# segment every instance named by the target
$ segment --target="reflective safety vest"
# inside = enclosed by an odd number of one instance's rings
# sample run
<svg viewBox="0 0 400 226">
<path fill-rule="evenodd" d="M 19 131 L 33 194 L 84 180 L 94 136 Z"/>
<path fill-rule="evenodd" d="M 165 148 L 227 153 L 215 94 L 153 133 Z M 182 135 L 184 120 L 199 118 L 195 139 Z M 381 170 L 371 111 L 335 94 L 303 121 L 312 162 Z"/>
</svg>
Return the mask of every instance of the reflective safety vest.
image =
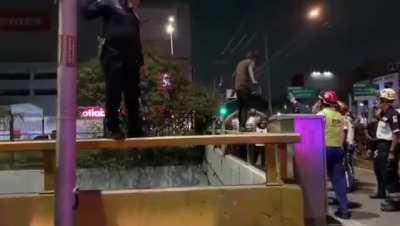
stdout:
<svg viewBox="0 0 400 226">
<path fill-rule="evenodd" d="M 318 115 L 323 115 L 325 118 L 325 142 L 327 147 L 342 147 L 343 143 L 344 133 L 344 116 L 343 116 L 337 111 L 333 108 L 324 108 L 320 113 L 319 111 Z"/>
</svg>

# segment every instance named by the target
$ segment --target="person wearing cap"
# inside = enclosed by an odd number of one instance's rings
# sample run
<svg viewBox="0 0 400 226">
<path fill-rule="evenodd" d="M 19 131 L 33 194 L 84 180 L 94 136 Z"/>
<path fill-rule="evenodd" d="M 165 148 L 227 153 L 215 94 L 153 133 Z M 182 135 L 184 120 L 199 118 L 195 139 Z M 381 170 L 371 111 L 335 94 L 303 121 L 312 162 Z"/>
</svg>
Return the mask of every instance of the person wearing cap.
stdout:
<svg viewBox="0 0 400 226">
<path fill-rule="evenodd" d="M 381 204 L 381 211 L 400 211 L 400 188 L 398 170 L 398 149 L 397 144 L 400 133 L 399 120 L 399 114 L 392 105 L 396 99 L 397 93 L 392 89 L 387 88 L 380 91 L 379 96 L 379 109 L 381 110 L 378 117 L 379 119 L 376 134 L 377 141 L 376 144 L 377 152 L 374 159 L 374 169 L 377 179 L 378 186 L 377 193 L 371 196 L 371 198 L 378 199 L 385 199 Z"/>
<path fill-rule="evenodd" d="M 238 115 L 240 127 L 244 130 L 247 118 L 247 114 L 250 108 L 249 103 L 251 97 L 252 91 L 252 85 L 255 85 L 259 83 L 255 80 L 254 71 L 255 66 L 258 58 L 258 51 L 253 51 L 248 54 L 245 59 L 239 62 L 236 68 L 234 82 L 234 86 L 237 96 L 239 116 Z"/>
<path fill-rule="evenodd" d="M 348 209 L 348 204 L 345 173 L 343 163 L 345 153 L 343 149 L 343 146 L 345 142 L 344 127 L 344 116 L 337 110 L 338 100 L 336 93 L 333 91 L 325 91 L 320 97 L 321 111 L 317 114 L 324 116 L 325 126 L 326 159 L 327 163 L 327 174 L 332 183 L 335 193 L 336 198 L 339 204 L 339 209 L 335 213 L 336 216 L 343 219 L 347 219 L 351 218 L 351 214 Z"/>
</svg>

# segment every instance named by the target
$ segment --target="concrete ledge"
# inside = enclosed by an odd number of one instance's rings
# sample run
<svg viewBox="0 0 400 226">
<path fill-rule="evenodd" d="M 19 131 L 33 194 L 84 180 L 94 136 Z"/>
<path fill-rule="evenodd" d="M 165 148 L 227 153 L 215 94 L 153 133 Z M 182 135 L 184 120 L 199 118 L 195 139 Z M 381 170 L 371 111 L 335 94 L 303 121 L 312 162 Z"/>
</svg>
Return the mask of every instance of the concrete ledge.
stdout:
<svg viewBox="0 0 400 226">
<path fill-rule="evenodd" d="M 102 168 L 82 169 L 77 169 L 77 182 L 81 190 L 111 190 L 124 189 L 147 188 L 179 187 L 186 186 L 207 186 L 208 182 L 205 170 L 203 169 L 202 165 L 179 165 L 173 166 L 148 167 L 127 169 L 106 169 Z M 15 170 L 13 171 L 0 171 L 0 194 L 40 193 L 44 191 L 44 170 Z"/>
<path fill-rule="evenodd" d="M 253 166 L 231 155 L 226 155 L 219 149 L 215 149 L 214 146 L 206 146 L 206 163 L 208 178 L 212 180 L 210 180 L 211 185 L 243 185 L 266 184 L 266 177 L 264 172 Z"/>
<path fill-rule="evenodd" d="M 15 170 L 11 171 L 7 170 L 8 171 L 0 171 L 0 194 L 15 193 L 15 194 L 22 193 L 38 193 L 44 191 L 44 170 Z"/>
</svg>

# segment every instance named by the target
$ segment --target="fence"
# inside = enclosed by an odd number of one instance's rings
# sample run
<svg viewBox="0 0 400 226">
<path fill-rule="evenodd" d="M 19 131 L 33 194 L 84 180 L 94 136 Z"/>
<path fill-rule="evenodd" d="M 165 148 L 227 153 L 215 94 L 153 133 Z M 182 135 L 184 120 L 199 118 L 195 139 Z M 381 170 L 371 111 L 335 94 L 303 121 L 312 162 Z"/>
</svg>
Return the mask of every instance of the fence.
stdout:
<svg viewBox="0 0 400 226">
<path fill-rule="evenodd" d="M 281 167 L 279 156 L 287 156 L 284 154 L 278 154 L 278 151 L 284 152 L 288 151 L 283 148 L 277 149 L 274 145 L 294 143 L 299 141 L 299 136 L 295 134 L 243 134 L 245 135 L 202 136 L 163 137 L 128 139 L 122 142 L 119 142 L 105 139 L 103 140 L 77 140 L 78 150 L 112 150 L 121 149 L 140 148 L 163 147 L 189 146 L 202 145 L 216 145 L 239 144 L 252 144 L 259 143 L 268 144 L 268 148 L 266 148 L 266 164 L 268 168 L 266 171 L 268 183 L 282 183 L 281 177 L 284 173 L 286 167 L 284 162 Z M 55 141 L 32 141 L 10 142 L 0 142 L 0 152 L 24 153 L 25 152 L 42 152 L 44 157 L 45 183 L 47 189 L 52 189 L 54 174 Z"/>
<path fill-rule="evenodd" d="M 57 118 L 52 116 L 48 117 L 16 117 L 18 116 L 10 117 L 0 117 L 0 141 L 21 140 L 29 140 L 42 139 L 47 137 L 50 139 L 56 128 Z M 160 125 L 156 125 L 149 120 L 144 119 L 144 123 L 143 128 L 146 136 L 156 136 L 179 135 L 190 135 L 194 134 L 195 118 L 195 112 L 177 112 L 165 118 L 165 119 Z M 104 118 L 81 118 L 77 120 L 77 139 L 90 139 L 104 137 Z M 123 117 L 122 119 L 123 123 L 127 123 Z"/>
</svg>

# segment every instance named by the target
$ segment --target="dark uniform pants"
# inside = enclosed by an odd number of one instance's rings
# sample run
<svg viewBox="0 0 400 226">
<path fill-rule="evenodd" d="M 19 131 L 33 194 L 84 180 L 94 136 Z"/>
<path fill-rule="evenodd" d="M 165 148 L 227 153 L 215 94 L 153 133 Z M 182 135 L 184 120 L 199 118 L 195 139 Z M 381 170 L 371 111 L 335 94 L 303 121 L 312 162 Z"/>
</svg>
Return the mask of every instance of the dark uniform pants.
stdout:
<svg viewBox="0 0 400 226">
<path fill-rule="evenodd" d="M 140 80 L 140 65 L 137 64 L 134 59 L 129 59 L 128 54 L 124 54 L 124 53 L 111 47 L 106 43 L 103 47 L 101 57 L 102 68 L 105 76 L 106 94 L 106 128 L 112 132 L 119 130 L 119 112 L 122 95 L 124 95 L 124 101 L 127 108 L 128 116 L 128 137 L 138 137 L 143 136 L 139 99 L 140 95 L 140 90 L 139 86 Z"/>
<path fill-rule="evenodd" d="M 378 188 L 378 195 L 386 195 L 386 191 L 388 194 L 388 199 L 396 202 L 400 202 L 400 188 L 398 168 L 398 155 L 394 161 L 389 161 L 388 158 L 389 153 L 391 144 L 391 141 L 378 140 L 377 145 L 377 149 L 378 153 L 374 160 L 374 170 L 377 178 Z"/>
<path fill-rule="evenodd" d="M 400 190 L 399 173 L 398 160 L 398 156 L 396 156 L 395 160 L 391 161 L 388 161 L 386 169 L 385 178 L 386 183 L 387 187 L 388 196 L 388 200 L 394 202 L 398 204 L 400 204 Z"/>
<path fill-rule="evenodd" d="M 346 180 L 345 173 L 343 165 L 343 161 L 345 153 L 341 148 L 331 147 L 327 147 L 326 154 L 327 168 L 327 172 L 328 176 L 332 183 L 335 193 L 336 198 L 339 203 L 339 211 L 342 213 L 348 213 L 348 204 L 346 184 Z"/>
<path fill-rule="evenodd" d="M 387 185 L 386 184 L 385 176 L 387 165 L 388 154 L 390 149 L 391 143 L 391 141 L 379 140 L 376 144 L 377 152 L 374 159 L 374 171 L 376 176 L 377 182 L 377 194 L 380 196 L 386 196 Z"/>
</svg>

